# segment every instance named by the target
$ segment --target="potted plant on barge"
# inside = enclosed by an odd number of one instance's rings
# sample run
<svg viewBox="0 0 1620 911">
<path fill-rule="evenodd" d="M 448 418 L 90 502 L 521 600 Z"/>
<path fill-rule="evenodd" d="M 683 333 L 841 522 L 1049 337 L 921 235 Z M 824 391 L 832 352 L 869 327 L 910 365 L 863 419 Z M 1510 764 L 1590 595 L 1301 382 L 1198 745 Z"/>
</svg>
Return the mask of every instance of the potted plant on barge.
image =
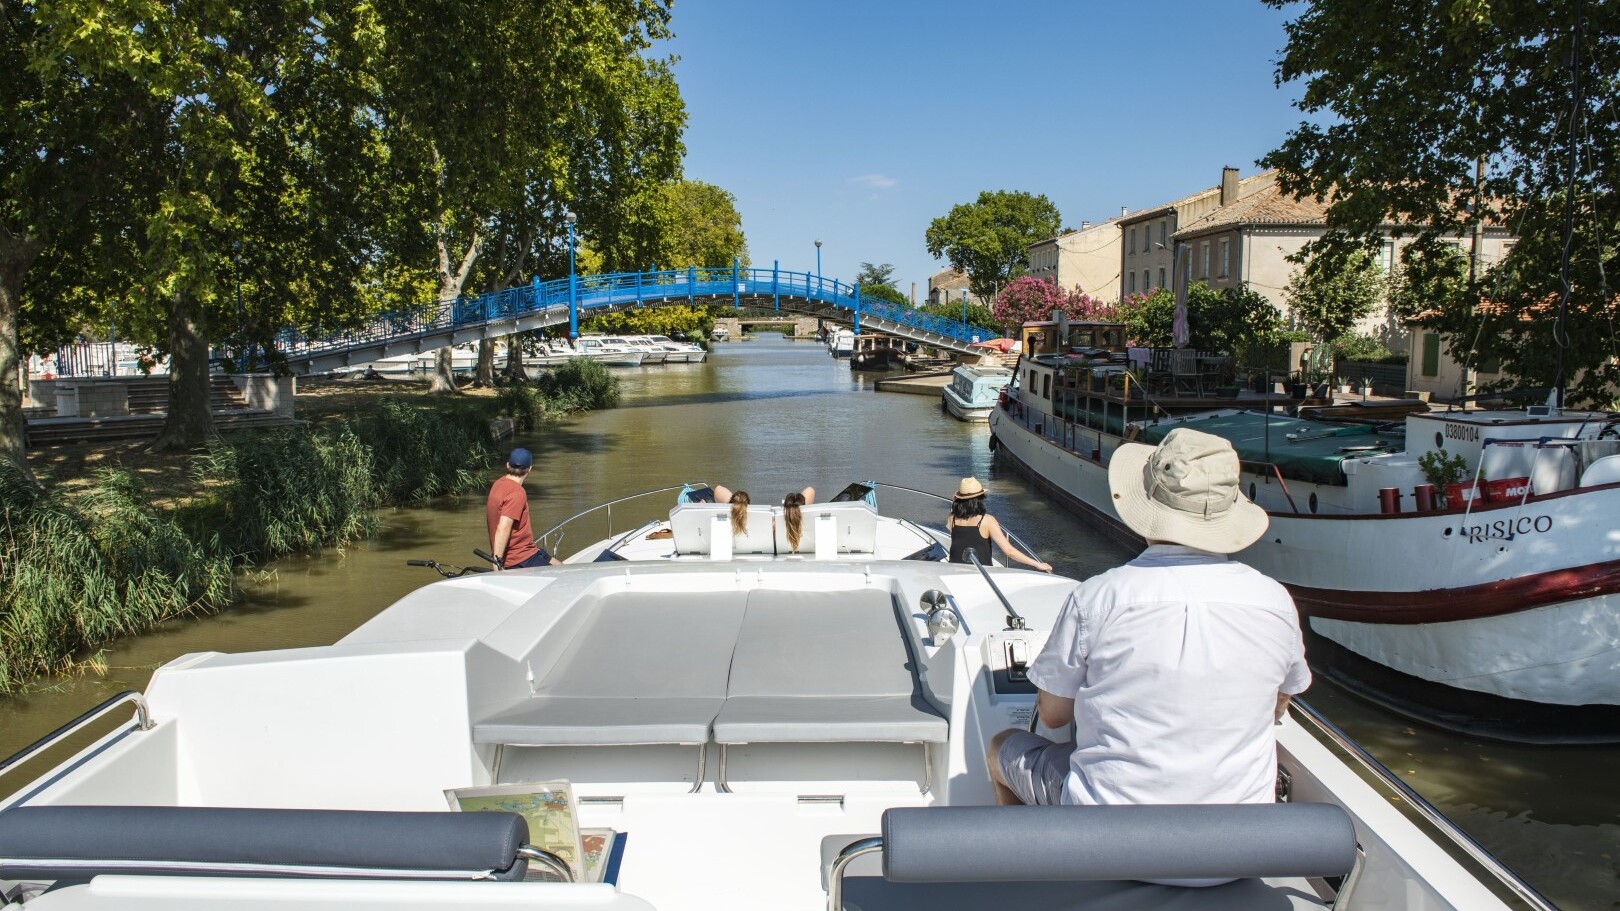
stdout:
<svg viewBox="0 0 1620 911">
<path fill-rule="evenodd" d="M 1447 453 L 1443 450 L 1432 450 L 1419 455 L 1418 464 L 1427 481 L 1443 494 L 1446 508 L 1460 508 L 1479 494 L 1472 482 L 1464 483 L 1468 471 L 1466 460 L 1460 455 Z"/>
</svg>

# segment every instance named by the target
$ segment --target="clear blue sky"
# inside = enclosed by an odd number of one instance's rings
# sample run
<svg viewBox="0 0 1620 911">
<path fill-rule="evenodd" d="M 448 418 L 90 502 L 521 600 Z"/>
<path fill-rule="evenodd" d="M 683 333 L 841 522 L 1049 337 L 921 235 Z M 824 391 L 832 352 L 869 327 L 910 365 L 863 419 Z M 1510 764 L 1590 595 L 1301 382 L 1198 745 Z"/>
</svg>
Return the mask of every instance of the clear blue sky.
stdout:
<svg viewBox="0 0 1620 911">
<path fill-rule="evenodd" d="M 1218 183 L 1223 164 L 1254 173 L 1256 160 L 1277 145 L 1301 116 L 1291 106 L 1299 86 L 1274 87 L 1273 66 L 1284 43 L 1283 15 L 1254 0 L 1161 0 L 1149 3 L 1084 0 L 675 0 L 674 37 L 663 49 L 680 56 L 676 72 L 688 110 L 686 175 L 728 188 L 737 198 L 753 263 L 813 270 L 815 238 L 823 239 L 823 274 L 851 280 L 862 261 L 894 263 L 901 291 L 917 281 L 919 300 L 938 264 L 926 253 L 923 235 L 929 221 L 986 189 L 1024 190 L 1049 196 L 1070 226 L 1157 204 Z"/>
</svg>

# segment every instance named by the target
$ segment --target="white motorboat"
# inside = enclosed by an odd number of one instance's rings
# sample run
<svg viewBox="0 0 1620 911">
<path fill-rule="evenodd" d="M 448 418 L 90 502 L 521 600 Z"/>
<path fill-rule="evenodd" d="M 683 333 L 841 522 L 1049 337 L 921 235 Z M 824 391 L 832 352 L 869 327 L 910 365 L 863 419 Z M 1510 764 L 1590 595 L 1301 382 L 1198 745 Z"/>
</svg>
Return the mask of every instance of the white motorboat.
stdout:
<svg viewBox="0 0 1620 911">
<path fill-rule="evenodd" d="M 1028 907 L 1506 911 L 1505 894 L 1539 911 L 1552 907 L 1302 703 L 1276 729 L 1281 803 L 1249 806 L 994 808 L 983 755 L 993 732 L 1030 724 L 1035 696 L 1025 674 L 1075 581 L 1023 570 L 937 562 L 946 536 L 854 501 L 805 507 L 798 553 L 789 548 L 781 507 L 749 507 L 746 533 L 732 534 L 728 506 L 690 504 L 574 553 L 563 566 L 460 577 L 418 589 L 331 646 L 241 654 L 189 653 L 157 669 L 146 692 L 119 695 L 0 765 L 3 774 L 121 706 L 138 714 L 0 801 L 0 895 L 32 911 L 434 908 L 655 909 L 854 909 Z M 1137 881 L 1190 876 L 1237 880 L 1202 890 Z M 448 812 L 481 793 L 486 813 Z"/>
<path fill-rule="evenodd" d="M 728 341 L 730 337 L 729 329 L 724 326 L 715 326 L 711 332 L 711 340 L 719 342 Z"/>
<path fill-rule="evenodd" d="M 1013 378 L 1013 370 L 999 366 L 962 365 L 952 370 L 950 383 L 941 389 L 942 406 L 954 417 L 961 421 L 982 423 L 987 422 L 1001 395 Z"/>
<path fill-rule="evenodd" d="M 827 341 L 829 353 L 836 358 L 844 358 L 851 357 L 855 352 L 856 338 L 854 332 L 848 329 L 835 329 L 828 334 Z"/>
<path fill-rule="evenodd" d="M 1176 426 L 1192 427 L 1230 439 L 1244 461 L 1243 488 L 1271 516 L 1270 532 L 1236 557 L 1288 585 L 1312 635 L 1312 664 L 1377 701 L 1432 723 L 1501 738 L 1545 742 L 1611 741 L 1620 737 L 1620 540 L 1615 533 L 1620 504 L 1620 415 L 1536 406 L 1517 410 L 1457 410 L 1410 413 L 1420 402 L 1352 404 L 1339 409 L 1368 415 L 1353 422 L 1296 418 L 1270 412 L 1259 395 L 1242 408 L 1210 406 L 1220 400 L 1193 369 L 1154 384 L 1152 371 L 1127 375 L 1122 351 L 1076 356 L 1027 339 L 1014 388 L 990 421 L 999 455 L 1078 514 L 1134 541 L 1111 507 L 1106 464 L 1123 438 L 1155 443 Z M 1442 490 L 1428 483 L 1419 459 L 1460 459 L 1466 477 Z"/>
<path fill-rule="evenodd" d="M 700 345 L 687 342 L 679 342 L 662 335 L 654 335 L 647 337 L 653 342 L 663 347 L 668 353 L 667 362 L 676 362 L 699 363 L 705 362 L 709 353 Z"/>
<path fill-rule="evenodd" d="M 585 336 L 577 340 L 576 349 L 580 355 L 597 360 L 608 366 L 632 367 L 641 365 L 647 355 L 643 350 L 626 345 L 623 340 L 615 337 L 597 336 Z"/>
<path fill-rule="evenodd" d="M 665 364 L 670 358 L 670 350 L 648 336 L 626 336 L 617 340 L 634 349 L 642 351 L 644 355 L 643 365 Z"/>
<path fill-rule="evenodd" d="M 534 352 L 524 354 L 523 361 L 526 367 L 545 368 L 559 366 L 574 358 L 586 356 L 583 352 L 575 349 L 565 340 L 544 340 Z"/>
</svg>

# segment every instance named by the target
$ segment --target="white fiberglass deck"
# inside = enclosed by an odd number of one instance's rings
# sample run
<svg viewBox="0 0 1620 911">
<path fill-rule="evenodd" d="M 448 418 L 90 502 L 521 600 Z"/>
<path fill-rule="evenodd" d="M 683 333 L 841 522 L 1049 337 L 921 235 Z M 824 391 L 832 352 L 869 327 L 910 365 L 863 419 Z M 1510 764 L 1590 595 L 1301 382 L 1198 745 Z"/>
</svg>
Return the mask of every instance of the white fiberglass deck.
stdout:
<svg viewBox="0 0 1620 911">
<path fill-rule="evenodd" d="M 992 803 L 982 755 L 992 733 L 1029 723 L 1034 695 L 1008 671 L 1013 642 L 1034 655 L 1074 581 L 998 567 L 992 577 L 1027 620 L 1028 629 L 1009 629 L 1005 609 L 973 566 L 846 556 L 842 559 L 615 561 L 473 576 L 423 587 L 332 646 L 238 655 L 187 655 L 157 671 L 149 691 L 151 730 L 122 729 L 11 797 L 8 803 L 443 811 L 444 790 L 496 781 L 514 782 L 568 779 L 579 796 L 582 827 L 609 827 L 627 835 L 617 885 L 104 876 L 33 899 L 29 908 L 507 907 L 644 909 L 816 909 L 825 907 L 828 858 L 856 838 L 878 832 L 885 809 Z M 1350 812 L 1367 859 L 1353 908 L 1490 909 L 1504 906 L 1304 729 L 1290 721 L 1279 729 L 1282 764 L 1292 777 L 1294 800 L 1338 803 Z M 1228 909 L 1320 907 L 1323 882 L 1248 880 L 1204 891 L 1130 883 L 1035 887 L 1027 907 Z M 847 908 L 980 906 L 987 886 L 899 888 L 855 864 Z M 928 635 L 924 594 L 937 591 L 963 622 L 945 642 Z"/>
</svg>

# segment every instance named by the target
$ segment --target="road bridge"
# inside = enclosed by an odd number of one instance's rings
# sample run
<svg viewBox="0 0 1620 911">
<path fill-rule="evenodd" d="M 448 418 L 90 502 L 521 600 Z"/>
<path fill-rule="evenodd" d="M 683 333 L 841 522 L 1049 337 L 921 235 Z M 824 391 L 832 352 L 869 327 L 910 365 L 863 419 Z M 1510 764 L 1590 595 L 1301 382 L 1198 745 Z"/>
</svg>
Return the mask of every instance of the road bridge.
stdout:
<svg viewBox="0 0 1620 911">
<path fill-rule="evenodd" d="M 289 329 L 277 334 L 276 347 L 294 372 L 307 374 L 371 362 L 385 357 L 426 352 L 443 347 L 566 324 L 575 335 L 579 319 L 602 312 L 674 304 L 729 305 L 739 310 L 749 307 L 815 317 L 893 335 L 948 351 L 969 353 L 971 344 L 988 336 L 984 329 L 892 303 L 863 297 L 858 286 L 806 272 L 734 267 L 721 269 L 709 268 L 579 276 L 543 282 L 536 278 L 531 285 L 380 314 L 361 327 L 325 333 Z"/>
</svg>

